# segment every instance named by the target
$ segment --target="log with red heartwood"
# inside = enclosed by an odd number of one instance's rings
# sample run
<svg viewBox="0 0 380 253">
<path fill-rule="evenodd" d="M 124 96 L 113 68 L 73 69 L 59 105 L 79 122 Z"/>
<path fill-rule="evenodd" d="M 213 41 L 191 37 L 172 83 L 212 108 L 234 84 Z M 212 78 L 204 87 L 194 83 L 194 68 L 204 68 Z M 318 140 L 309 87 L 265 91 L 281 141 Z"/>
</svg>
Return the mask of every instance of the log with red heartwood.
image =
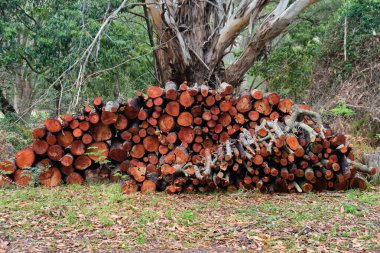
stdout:
<svg viewBox="0 0 380 253">
<path fill-rule="evenodd" d="M 14 160 L 0 161 L 0 187 L 13 179 L 17 185 L 23 186 L 39 184 L 51 187 L 61 184 L 81 184 L 85 181 L 91 182 L 118 181 L 122 183 L 122 191 L 126 193 L 164 191 L 168 193 L 206 191 L 221 189 L 231 192 L 243 187 L 250 189 L 257 188 L 263 192 L 304 192 L 330 190 L 344 190 L 350 188 L 364 189 L 367 185 L 364 176 L 374 174 L 377 170 L 354 161 L 353 148 L 342 134 L 334 134 L 331 129 L 323 125 L 321 116 L 306 105 L 295 105 L 291 99 L 281 97 L 275 92 L 264 93 L 259 90 L 243 90 L 238 95 L 234 93 L 233 86 L 227 83 L 221 83 L 216 90 L 206 83 L 192 85 L 186 82 L 178 85 L 173 82 L 167 82 L 164 87 L 152 86 L 148 88 L 145 95 L 141 92 L 126 101 L 104 101 L 99 96 L 93 100 L 93 107 L 86 104 L 80 114 L 74 115 L 67 114 L 57 118 L 49 118 L 44 121 L 44 126 L 33 130 L 34 141 L 31 145 L 17 152 Z M 33 168 L 37 168 L 39 176 L 35 177 Z"/>
</svg>

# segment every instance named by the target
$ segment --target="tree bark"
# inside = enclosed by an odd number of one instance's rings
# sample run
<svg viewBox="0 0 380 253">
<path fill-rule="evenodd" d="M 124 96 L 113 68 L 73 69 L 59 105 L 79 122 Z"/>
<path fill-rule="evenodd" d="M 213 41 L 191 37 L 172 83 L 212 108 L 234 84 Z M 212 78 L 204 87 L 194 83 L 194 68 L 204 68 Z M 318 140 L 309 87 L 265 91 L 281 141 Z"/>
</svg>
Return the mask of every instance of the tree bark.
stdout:
<svg viewBox="0 0 380 253">
<path fill-rule="evenodd" d="M 2 89 L 2 87 L 0 87 L 0 110 L 5 114 L 10 113 L 14 113 L 17 111 L 14 108 L 9 102 L 4 95 Z"/>
<path fill-rule="evenodd" d="M 244 78 L 245 74 L 262 55 L 268 45 L 292 23 L 300 12 L 319 0 L 297 0 L 289 5 L 290 0 L 281 0 L 275 4 L 271 12 L 262 14 L 264 7 L 275 1 L 267 0 L 242 0 L 238 6 L 234 9 L 234 1 L 225 2 L 216 0 L 200 1 L 144 0 L 157 35 L 156 41 L 157 49 L 155 54 L 162 84 L 170 80 L 179 83 L 185 82 L 202 84 L 207 81 L 211 86 L 217 86 L 224 81 L 236 86 L 240 85 Z M 240 35 L 248 26 L 249 33 L 249 43 L 243 50 L 242 55 L 233 63 L 226 67 L 223 59 L 233 48 Z M 259 23 L 258 28 L 254 29 L 256 23 Z M 264 18 L 257 21 L 259 16 Z"/>
</svg>

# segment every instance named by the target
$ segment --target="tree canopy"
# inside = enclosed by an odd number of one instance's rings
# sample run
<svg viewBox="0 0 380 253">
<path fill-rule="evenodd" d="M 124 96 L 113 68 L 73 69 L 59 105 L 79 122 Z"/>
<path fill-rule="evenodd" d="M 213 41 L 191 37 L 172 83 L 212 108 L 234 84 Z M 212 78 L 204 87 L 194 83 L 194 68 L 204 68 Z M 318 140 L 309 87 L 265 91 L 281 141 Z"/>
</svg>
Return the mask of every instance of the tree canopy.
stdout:
<svg viewBox="0 0 380 253">
<path fill-rule="evenodd" d="M 312 81 L 316 65 L 329 64 L 337 70 L 337 78 L 346 78 L 359 60 L 373 56 L 363 45 L 369 38 L 376 37 L 379 31 L 378 2 L 374 0 L 356 0 L 322 1 L 300 12 L 315 1 L 199 1 L 185 1 L 171 5 L 172 1 L 160 2 L 151 1 L 91 0 L 65 1 L 61 0 L 43 1 L 16 1 L 0 1 L 0 107 L 3 112 L 17 112 L 18 116 L 27 119 L 33 109 L 47 110 L 54 115 L 69 110 L 73 111 L 91 97 L 102 95 L 106 98 L 127 97 L 133 96 L 135 90 L 143 90 L 149 85 L 162 83 L 167 78 L 179 79 L 178 75 L 188 79 L 195 75 L 194 81 L 201 80 L 212 82 L 230 80 L 235 83 L 243 82 L 243 86 L 271 89 L 302 101 L 303 93 Z M 344 20 L 348 21 L 348 34 L 346 44 L 347 60 L 336 57 L 344 52 Z M 292 23 L 288 20 L 278 27 L 274 24 L 291 11 L 297 11 L 296 15 L 291 15 Z M 186 67 L 181 46 L 182 41 L 186 45 L 185 50 L 189 54 L 190 68 Z M 196 30 L 197 21 L 206 25 Z M 174 49 L 180 55 L 174 56 L 170 54 Z M 260 36 L 268 40 L 262 45 Z M 240 73 L 232 79 L 231 73 Z M 206 13 L 199 7 L 205 7 Z"/>
</svg>

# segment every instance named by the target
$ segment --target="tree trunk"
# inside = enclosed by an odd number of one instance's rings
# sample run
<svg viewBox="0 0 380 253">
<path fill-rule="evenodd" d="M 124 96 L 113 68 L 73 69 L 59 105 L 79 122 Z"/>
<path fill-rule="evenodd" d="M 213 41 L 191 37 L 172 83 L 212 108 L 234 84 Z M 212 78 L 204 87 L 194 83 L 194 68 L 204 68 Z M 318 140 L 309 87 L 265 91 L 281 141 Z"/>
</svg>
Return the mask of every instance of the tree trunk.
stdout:
<svg viewBox="0 0 380 253">
<path fill-rule="evenodd" d="M 238 5 L 231 1 L 220 1 L 216 0 L 202 1 L 194 1 L 188 0 L 178 1 L 166 0 L 162 1 L 156 0 L 145 0 L 150 17 L 157 35 L 156 42 L 157 50 L 154 55 L 157 65 L 161 83 L 165 83 L 170 80 L 179 83 L 185 82 L 202 84 L 205 82 L 214 87 L 224 81 L 238 87 L 244 79 L 245 74 L 256 61 L 260 58 L 267 47 L 278 35 L 282 33 L 301 11 L 319 0 L 297 0 L 289 5 L 289 0 L 274 1 L 268 0 L 242 0 Z M 228 66 L 224 63 L 223 58 L 234 48 L 236 41 L 241 40 L 240 35 L 247 27 L 249 32 L 246 48 L 241 48 L 243 52 L 239 58 Z M 268 6 L 275 6 L 268 13 Z M 276 3 L 269 5 L 272 1 Z"/>
<path fill-rule="evenodd" d="M 181 83 L 185 80 L 193 83 L 195 82 L 202 83 L 209 78 L 209 69 L 205 62 L 208 41 L 210 36 L 217 26 L 219 22 L 219 18 L 217 12 L 218 3 L 214 0 L 208 1 L 183 1 L 180 6 L 170 1 L 166 1 L 163 5 L 154 0 L 147 0 L 146 3 L 157 3 L 147 5 L 152 20 L 157 34 L 156 42 L 159 47 L 157 51 L 158 65 L 160 77 L 163 83 L 170 80 Z"/>
<path fill-rule="evenodd" d="M 2 87 L 0 87 L 0 109 L 4 114 L 9 113 L 14 113 L 16 112 L 14 108 L 8 101 L 4 95 L 2 89 Z"/>
<path fill-rule="evenodd" d="M 27 119 L 30 117 L 30 113 L 32 109 L 31 106 L 33 99 L 34 94 L 33 93 L 33 88 L 30 81 L 30 77 L 31 73 L 28 73 L 27 69 L 24 67 L 20 67 L 19 69 L 15 71 L 14 93 L 13 98 L 13 106 L 16 111 L 19 115 L 21 117 L 25 119 Z"/>
</svg>

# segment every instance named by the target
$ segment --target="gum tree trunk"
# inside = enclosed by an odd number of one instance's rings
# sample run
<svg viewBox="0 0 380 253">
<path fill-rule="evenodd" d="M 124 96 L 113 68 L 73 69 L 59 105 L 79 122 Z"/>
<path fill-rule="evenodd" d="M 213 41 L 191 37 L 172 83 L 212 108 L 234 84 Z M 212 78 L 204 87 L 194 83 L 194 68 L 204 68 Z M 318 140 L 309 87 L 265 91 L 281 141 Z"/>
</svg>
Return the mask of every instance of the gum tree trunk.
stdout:
<svg viewBox="0 0 380 253">
<path fill-rule="evenodd" d="M 155 55 L 159 76 L 161 83 L 171 80 L 180 83 L 184 81 L 201 84 L 207 81 L 209 85 L 214 86 L 224 81 L 230 83 L 235 86 L 239 86 L 248 70 L 262 55 L 269 44 L 291 24 L 300 12 L 319 0 L 297 0 L 292 3 L 288 0 L 273 1 L 269 0 L 244 0 L 240 1 L 228 0 L 212 0 L 204 1 L 184 0 L 180 1 L 164 0 L 144 0 L 156 34 L 155 43 L 156 48 Z M 242 53 L 236 60 L 228 66 L 224 64 L 223 57 L 230 52 L 241 39 L 239 35 L 243 33 L 248 36 L 248 42 L 246 47 L 242 49 Z"/>
</svg>

